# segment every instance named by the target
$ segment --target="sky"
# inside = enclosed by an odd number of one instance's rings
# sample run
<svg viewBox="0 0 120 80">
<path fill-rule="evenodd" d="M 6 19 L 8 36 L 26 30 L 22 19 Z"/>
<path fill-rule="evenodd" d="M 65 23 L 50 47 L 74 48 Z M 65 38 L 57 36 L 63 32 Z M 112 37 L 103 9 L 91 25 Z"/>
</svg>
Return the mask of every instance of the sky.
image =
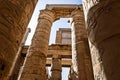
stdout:
<svg viewBox="0 0 120 80">
<path fill-rule="evenodd" d="M 80 4 L 83 2 L 80 0 L 38 0 L 38 2 L 35 9 L 32 17 L 28 26 L 30 29 L 31 27 L 31 31 L 28 37 L 25 45 L 30 45 L 31 44 L 31 40 L 34 34 L 36 27 L 37 27 L 38 17 L 40 10 L 44 9 L 47 3 L 48 4 Z M 59 28 L 70 28 L 70 24 L 68 23 L 68 19 L 64 18 L 61 18 L 61 19 L 54 22 L 52 26 L 51 33 L 50 37 L 49 44 L 50 45 L 55 43 L 56 31 L 57 30 L 59 30 Z M 68 80 L 68 75 L 69 69 L 67 68 L 62 68 L 62 80 Z"/>
</svg>

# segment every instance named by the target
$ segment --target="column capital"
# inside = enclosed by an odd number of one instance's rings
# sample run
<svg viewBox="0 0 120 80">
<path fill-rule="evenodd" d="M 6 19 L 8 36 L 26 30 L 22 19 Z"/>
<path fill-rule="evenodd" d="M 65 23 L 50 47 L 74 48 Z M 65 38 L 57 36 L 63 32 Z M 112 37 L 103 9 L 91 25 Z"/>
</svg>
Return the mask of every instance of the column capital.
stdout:
<svg viewBox="0 0 120 80">
<path fill-rule="evenodd" d="M 62 71 L 61 58 L 52 58 L 52 66 L 51 71 Z"/>
<path fill-rule="evenodd" d="M 81 14 L 83 14 L 83 10 L 79 9 L 76 9 L 71 12 L 71 17 L 74 17 L 72 18 L 80 16 L 83 17 Z"/>
<path fill-rule="evenodd" d="M 41 19 L 46 19 L 50 21 L 51 23 L 55 21 L 56 19 L 56 18 L 54 10 L 40 10 L 40 13 L 38 21 Z"/>
<path fill-rule="evenodd" d="M 70 21 L 71 25 L 74 21 L 75 22 L 83 24 L 84 15 L 82 10 L 81 9 L 77 9 L 71 12 L 71 14 L 72 19 Z"/>
</svg>

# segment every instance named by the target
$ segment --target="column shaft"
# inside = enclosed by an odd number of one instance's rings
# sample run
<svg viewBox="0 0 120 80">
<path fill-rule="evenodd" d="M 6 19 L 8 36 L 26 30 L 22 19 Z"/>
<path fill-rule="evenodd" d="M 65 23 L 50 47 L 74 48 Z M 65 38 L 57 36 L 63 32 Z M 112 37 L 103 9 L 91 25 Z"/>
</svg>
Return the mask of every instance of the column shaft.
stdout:
<svg viewBox="0 0 120 80">
<path fill-rule="evenodd" d="M 25 0 L 27 1 L 23 0 L 0 0 L 0 67 L 3 67 L 1 68 L 0 69 L 0 80 L 9 80 L 12 75 L 13 77 L 13 69 L 10 67 L 14 67 L 13 63 L 16 62 L 16 56 L 20 55 L 18 54 L 17 53 L 18 49 L 22 40 L 24 34 L 26 30 L 27 26 L 32 14 L 34 9 L 37 2 L 37 0 Z"/>
<path fill-rule="evenodd" d="M 46 58 L 48 50 L 48 46 L 50 33 L 52 24 L 54 20 L 54 13 L 52 11 L 46 10 L 42 10 L 39 17 L 38 24 L 36 29 L 35 34 L 33 38 L 31 46 L 27 55 L 27 57 L 23 67 L 23 70 L 20 80 L 46 80 Z"/>
<path fill-rule="evenodd" d="M 88 9 L 84 8 L 88 13 L 86 13 L 86 15 L 87 25 L 89 38 L 92 44 L 98 49 L 98 53 L 99 53 L 101 59 L 100 59 L 103 65 L 104 70 L 106 75 L 107 80 L 120 80 L 120 59 L 119 61 L 120 55 L 120 37 L 120 21 L 119 23 L 120 17 L 120 8 L 119 10 L 120 4 L 120 0 L 90 0 L 91 3 L 92 1 L 97 2 L 94 4 L 93 2 L 92 5 L 88 2 L 85 1 L 87 0 L 83 0 L 84 2 L 84 7 L 88 7 L 86 5 L 90 6 L 89 7 Z M 103 74 L 101 73 L 99 73 L 96 79 L 101 79 L 101 80 L 105 77 L 99 77 L 100 74 Z M 96 71 L 98 71 L 97 69 Z"/>
<path fill-rule="evenodd" d="M 89 50 L 89 47 L 87 39 L 87 35 L 84 22 L 84 16 L 82 11 L 78 9 L 78 10 L 73 11 L 72 14 L 73 19 L 72 24 L 72 59 L 73 59 L 72 61 L 73 65 L 73 69 L 77 75 L 76 78 L 77 76 L 78 80 L 93 80 L 93 74 L 92 67 L 91 58 Z"/>
<path fill-rule="evenodd" d="M 52 70 L 51 68 L 52 73 L 51 74 L 52 80 L 61 80 L 61 75 L 62 67 L 61 62 L 61 58 L 52 58 Z"/>
</svg>

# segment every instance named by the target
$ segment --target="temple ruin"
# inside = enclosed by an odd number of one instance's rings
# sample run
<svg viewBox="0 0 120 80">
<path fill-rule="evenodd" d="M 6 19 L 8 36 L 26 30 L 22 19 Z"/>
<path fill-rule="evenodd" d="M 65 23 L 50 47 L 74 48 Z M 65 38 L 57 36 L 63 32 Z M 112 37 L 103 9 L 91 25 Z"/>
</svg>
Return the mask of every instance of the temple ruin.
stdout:
<svg viewBox="0 0 120 80">
<path fill-rule="evenodd" d="M 30 30 L 27 26 L 30 20 L 36 5 L 36 3 L 39 1 L 35 0 L 0 0 L 0 41 L 1 45 L 0 46 L 0 80 L 61 80 L 62 67 L 70 67 L 69 76 L 69 80 L 120 80 L 120 59 L 120 45 L 119 47 L 120 42 L 119 38 L 120 28 L 119 30 L 120 22 L 119 23 L 120 15 L 120 0 L 83 0 L 83 4 L 78 5 L 76 4 L 47 4 L 45 9 L 41 10 L 39 15 L 37 27 L 33 37 L 32 42 L 30 46 L 25 46 L 24 44 L 28 35 Z M 60 29 L 57 32 L 56 43 L 49 46 L 49 41 L 50 33 L 52 25 L 55 21 L 59 20 L 61 18 L 71 18 L 69 22 L 71 25 L 71 29 Z M 50 77 L 46 68 L 47 66 L 51 66 L 51 75 Z"/>
</svg>

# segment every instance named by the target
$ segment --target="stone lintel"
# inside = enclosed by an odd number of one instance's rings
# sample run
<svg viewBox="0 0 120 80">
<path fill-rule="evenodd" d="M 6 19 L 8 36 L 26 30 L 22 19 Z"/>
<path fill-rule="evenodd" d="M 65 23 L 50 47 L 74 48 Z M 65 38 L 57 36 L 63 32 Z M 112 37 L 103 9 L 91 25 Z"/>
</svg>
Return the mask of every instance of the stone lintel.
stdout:
<svg viewBox="0 0 120 80">
<path fill-rule="evenodd" d="M 70 67 L 72 63 L 71 64 L 71 59 L 62 59 L 61 62 L 62 67 Z M 51 58 L 47 58 L 46 65 L 47 66 L 51 66 L 52 60 Z"/>
<path fill-rule="evenodd" d="M 67 45 L 57 44 L 53 44 L 49 46 L 48 51 L 47 57 L 50 58 L 52 58 L 53 55 L 57 55 L 56 54 L 61 56 L 61 58 L 66 58 L 71 59 L 72 58 L 71 51 L 71 45 Z M 25 56 L 27 53 L 28 47 L 30 46 L 24 46 L 21 53 L 23 53 L 21 54 Z"/>
<path fill-rule="evenodd" d="M 47 4 L 46 9 L 49 10 L 54 10 L 54 11 L 56 14 L 56 18 L 67 18 L 71 17 L 71 12 L 77 9 L 79 9 L 83 10 L 81 3 L 80 5 L 72 4 Z"/>
<path fill-rule="evenodd" d="M 82 4 L 78 5 L 74 4 L 47 4 L 46 7 L 46 9 L 50 10 L 59 9 L 66 9 L 64 8 L 69 9 L 76 9 L 81 8 L 82 10 Z"/>
</svg>

